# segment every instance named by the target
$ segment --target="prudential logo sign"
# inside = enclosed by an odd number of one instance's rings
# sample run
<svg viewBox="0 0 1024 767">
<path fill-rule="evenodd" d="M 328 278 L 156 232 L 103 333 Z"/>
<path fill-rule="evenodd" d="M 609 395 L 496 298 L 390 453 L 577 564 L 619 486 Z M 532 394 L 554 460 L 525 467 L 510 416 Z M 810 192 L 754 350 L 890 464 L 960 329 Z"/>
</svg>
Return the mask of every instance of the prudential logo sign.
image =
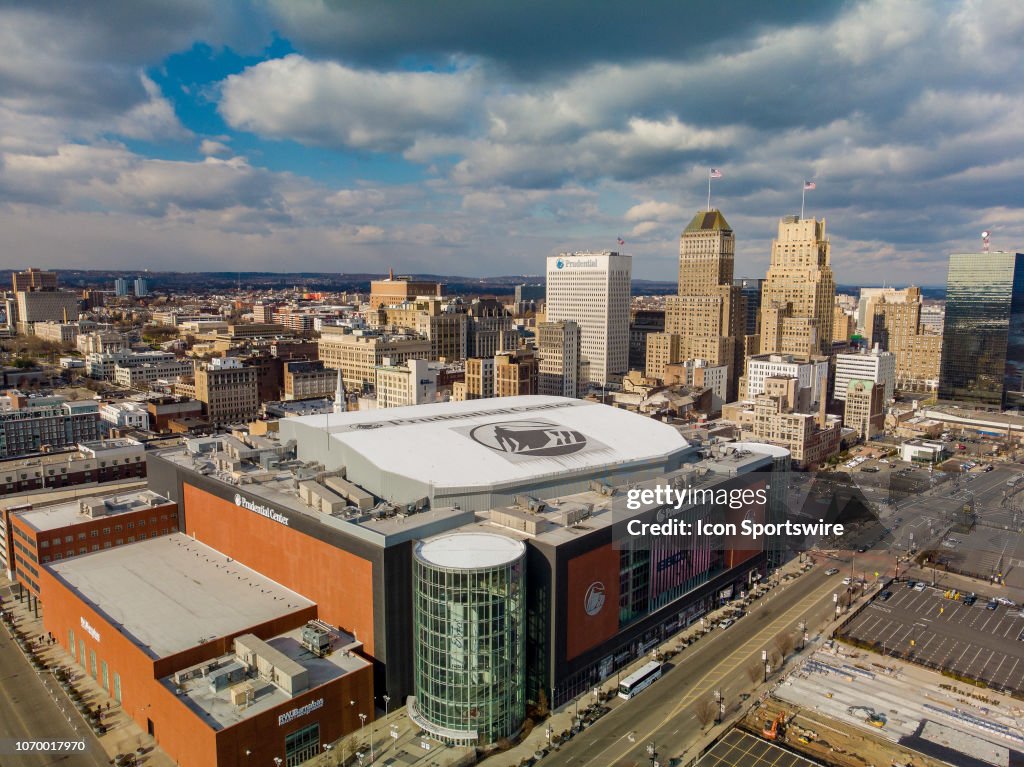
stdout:
<svg viewBox="0 0 1024 767">
<path fill-rule="evenodd" d="M 283 525 L 288 526 L 290 521 L 287 517 L 268 507 L 253 501 L 244 497 L 240 494 L 236 494 L 234 498 L 235 505 L 245 509 Z"/>
<path fill-rule="evenodd" d="M 560 270 L 564 268 L 565 264 L 564 260 L 560 258 L 556 261 L 556 268 Z"/>
</svg>

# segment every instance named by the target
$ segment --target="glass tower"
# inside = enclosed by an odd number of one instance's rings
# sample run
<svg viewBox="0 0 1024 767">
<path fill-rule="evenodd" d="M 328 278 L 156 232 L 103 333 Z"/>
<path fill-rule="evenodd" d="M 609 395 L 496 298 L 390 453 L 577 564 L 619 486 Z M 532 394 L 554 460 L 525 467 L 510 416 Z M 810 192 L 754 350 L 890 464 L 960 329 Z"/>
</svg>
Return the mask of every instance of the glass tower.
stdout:
<svg viewBox="0 0 1024 767">
<path fill-rule="evenodd" d="M 414 583 L 415 699 L 408 708 L 412 718 L 421 727 L 445 742 L 486 745 L 515 734 L 525 717 L 525 680 L 524 543 L 492 533 L 455 533 L 439 536 L 417 544 L 414 551 Z"/>
<path fill-rule="evenodd" d="M 1019 407 L 1024 401 L 1022 378 L 1024 371 L 1024 254 L 1016 253 L 951 254 L 949 265 L 938 398 L 1000 409 Z"/>
</svg>

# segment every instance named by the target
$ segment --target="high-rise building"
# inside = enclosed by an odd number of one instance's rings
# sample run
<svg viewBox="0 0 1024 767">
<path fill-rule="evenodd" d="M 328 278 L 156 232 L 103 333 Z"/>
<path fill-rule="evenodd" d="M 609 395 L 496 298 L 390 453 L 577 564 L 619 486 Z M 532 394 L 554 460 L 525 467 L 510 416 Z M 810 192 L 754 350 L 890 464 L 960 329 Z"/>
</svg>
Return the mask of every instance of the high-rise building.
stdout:
<svg viewBox="0 0 1024 767">
<path fill-rule="evenodd" d="M 885 415 L 885 396 L 883 386 L 870 380 L 854 380 L 849 381 L 843 395 L 845 403 L 844 416 L 844 425 L 855 430 L 861 439 L 868 440 L 883 430 Z M 837 381 L 837 399 L 839 393 Z"/>
<path fill-rule="evenodd" d="M 631 313 L 629 332 L 629 370 L 636 370 L 645 371 L 647 362 L 647 337 L 652 333 L 665 332 L 665 309 L 645 308 L 632 308 Z"/>
<path fill-rule="evenodd" d="M 735 278 L 732 283 L 739 288 L 743 299 L 743 318 L 744 334 L 748 336 L 759 334 L 760 311 L 764 278 Z"/>
<path fill-rule="evenodd" d="M 942 347 L 941 335 L 936 335 L 925 328 L 922 322 L 923 302 L 920 289 L 912 286 L 902 290 L 888 289 L 875 289 L 865 298 L 866 289 L 862 290 L 863 326 L 864 335 L 869 344 L 894 353 L 896 362 L 896 388 L 903 391 L 935 392 L 938 384 L 939 370 Z"/>
<path fill-rule="evenodd" d="M 144 297 L 149 295 L 148 281 L 142 277 L 137 277 L 134 281 L 134 293 L 135 297 Z"/>
<path fill-rule="evenodd" d="M 735 382 L 742 369 L 743 342 L 746 320 L 743 314 L 741 286 L 734 284 L 735 234 L 719 210 L 697 212 L 680 237 L 678 284 L 677 295 L 666 299 L 665 333 L 678 339 L 647 337 L 656 349 L 648 354 L 647 374 L 659 377 L 663 372 L 663 365 L 690 359 L 704 359 L 712 365 L 727 365 L 730 371 L 729 398 L 734 397 L 736 389 Z"/>
<path fill-rule="evenodd" d="M 57 290 L 58 280 L 56 272 L 50 271 L 45 271 L 32 267 L 21 272 L 12 272 L 12 292 L 39 290 Z"/>
<path fill-rule="evenodd" d="M 547 258 L 546 320 L 555 322 L 569 319 L 580 326 L 580 355 L 586 371 L 581 383 L 602 386 L 619 381 L 628 371 L 629 323 L 631 284 L 631 256 L 613 252 L 564 254 Z"/>
<path fill-rule="evenodd" d="M 856 320 L 855 315 L 847 313 L 846 309 L 842 305 L 837 302 L 833 308 L 833 342 L 847 342 L 851 340 L 856 331 Z"/>
<path fill-rule="evenodd" d="M 827 238 L 825 220 L 803 219 L 797 216 L 786 216 L 780 220 L 777 239 L 773 240 L 770 265 L 762 294 L 760 349 L 761 354 L 776 353 L 791 354 L 807 358 L 813 354 L 831 354 L 835 285 L 830 263 L 830 244 Z"/>
<path fill-rule="evenodd" d="M 951 254 L 949 262 L 939 392 L 939 399 L 966 402 L 993 408 L 1014 408 L 1024 403 L 1024 253 L 997 253 Z"/>
<path fill-rule="evenodd" d="M 513 350 L 518 346 L 518 338 L 512 316 L 502 304 L 493 298 L 474 300 L 468 309 L 466 323 L 466 356 L 479 358 L 492 357 L 499 352 Z"/>
<path fill-rule="evenodd" d="M 494 357 L 488 358 L 471 358 L 466 360 L 465 377 L 465 394 L 464 399 L 468 400 L 495 397 L 494 371 L 495 363 Z"/>
<path fill-rule="evenodd" d="M 870 350 L 862 350 L 857 353 L 842 353 L 836 355 L 835 374 L 834 399 L 844 402 L 851 382 L 856 380 L 872 382 L 879 385 L 882 391 L 883 402 L 891 400 L 894 393 L 896 381 L 896 359 L 894 353 L 883 351 L 877 346 Z"/>
<path fill-rule="evenodd" d="M 256 420 L 259 408 L 258 383 L 258 373 L 255 367 L 243 366 L 236 358 L 215 358 L 195 370 L 195 397 L 205 405 L 206 417 L 211 424 L 221 426 Z"/>
<path fill-rule="evenodd" d="M 538 367 L 536 353 L 531 349 L 521 348 L 513 352 L 506 352 L 497 354 L 494 359 L 494 397 L 511 397 L 537 394 L 537 385 Z"/>
<path fill-rule="evenodd" d="M 751 356 L 747 361 L 745 374 L 743 379 L 742 396 L 750 400 L 765 392 L 767 379 L 775 377 L 793 378 L 797 380 L 797 394 L 806 391 L 805 401 L 794 400 L 794 406 L 804 410 L 811 408 L 827 395 L 829 363 L 827 358 L 817 357 L 810 360 L 804 360 L 791 355 L 769 354 Z"/>
<path fill-rule="evenodd" d="M 121 277 L 115 278 L 115 295 L 119 297 L 126 296 L 131 292 L 132 284 L 127 278 Z"/>
<path fill-rule="evenodd" d="M 40 290 L 20 291 L 16 293 L 17 303 L 17 325 L 19 332 L 30 333 L 33 323 L 42 322 L 70 323 L 78 319 L 80 299 L 77 293 L 66 290 Z"/>
<path fill-rule="evenodd" d="M 538 394 L 545 395 L 575 397 L 579 395 L 579 376 L 580 330 L 577 323 L 565 320 L 556 322 L 547 321 L 539 323 L 537 327 L 538 351 Z"/>
</svg>

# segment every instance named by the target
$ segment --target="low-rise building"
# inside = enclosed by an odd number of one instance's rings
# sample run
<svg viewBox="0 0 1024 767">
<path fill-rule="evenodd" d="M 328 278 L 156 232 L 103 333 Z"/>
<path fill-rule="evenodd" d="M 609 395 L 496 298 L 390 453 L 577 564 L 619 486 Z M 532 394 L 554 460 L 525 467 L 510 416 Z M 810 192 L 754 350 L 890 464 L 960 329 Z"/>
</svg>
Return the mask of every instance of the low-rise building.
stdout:
<svg viewBox="0 0 1024 767">
<path fill-rule="evenodd" d="M 70 487 L 81 484 L 113 482 L 146 477 L 147 469 L 144 446 L 138 441 L 127 438 L 116 438 L 81 443 L 71 450 L 22 458 L 0 461 L 0 495 L 9 496 L 15 494 L 51 488 L 56 489 Z"/>
<path fill-rule="evenodd" d="M 864 350 L 854 353 L 842 353 L 836 355 L 834 383 L 834 400 L 845 401 L 850 384 L 853 380 L 870 381 L 879 384 L 882 388 L 884 401 L 888 402 L 892 399 L 896 383 L 896 358 L 894 353 L 883 351 L 877 345 L 870 350 Z"/>
<path fill-rule="evenodd" d="M 410 359 L 401 364 L 395 365 L 389 364 L 391 360 L 385 360 L 385 364 L 376 368 L 375 394 L 377 408 L 386 408 L 425 404 L 437 401 L 437 369 L 430 361 L 419 359 Z"/>
<path fill-rule="evenodd" d="M 290 401 L 334 397 L 337 385 L 337 370 L 326 368 L 322 360 L 296 360 L 285 362 L 283 367 L 284 401 Z"/>
<path fill-rule="evenodd" d="M 38 452 L 47 449 L 59 448 L 99 439 L 101 430 L 98 403 L 93 400 L 70 401 L 60 396 L 33 397 L 16 390 L 10 390 L 5 397 L 0 397 L 0 458 L 11 458 Z"/>
<path fill-rule="evenodd" d="M 146 405 L 138 402 L 126 401 L 127 402 L 105 403 L 100 406 L 100 419 L 112 427 L 122 429 L 126 428 L 144 430 L 149 430 L 149 415 Z"/>
<path fill-rule="evenodd" d="M 148 400 L 146 406 L 149 417 L 149 429 L 154 432 L 163 433 L 170 431 L 170 422 L 175 420 L 192 418 L 197 419 L 202 417 L 202 403 L 192 398 L 167 396 Z"/>
<path fill-rule="evenodd" d="M 64 345 L 75 345 L 79 332 L 78 324 L 71 322 L 63 322 L 47 321 L 45 322 L 38 322 L 33 325 L 33 332 L 35 336 L 43 340 Z"/>
</svg>

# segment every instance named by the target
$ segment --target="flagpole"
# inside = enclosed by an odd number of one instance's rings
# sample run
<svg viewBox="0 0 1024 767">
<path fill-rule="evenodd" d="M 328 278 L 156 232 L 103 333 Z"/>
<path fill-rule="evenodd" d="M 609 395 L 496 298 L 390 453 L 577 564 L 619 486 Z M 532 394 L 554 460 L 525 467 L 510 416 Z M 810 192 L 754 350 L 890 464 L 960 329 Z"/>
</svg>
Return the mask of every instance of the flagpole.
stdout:
<svg viewBox="0 0 1024 767">
<path fill-rule="evenodd" d="M 712 178 L 710 170 L 708 176 L 708 185 L 707 206 L 707 210 L 710 211 L 711 209 L 710 201 L 711 199 L 711 186 Z"/>
<path fill-rule="evenodd" d="M 806 186 L 807 186 L 806 182 L 803 182 L 802 187 L 801 216 L 800 214 L 801 221 L 804 217 L 805 204 L 806 190 Z"/>
</svg>

